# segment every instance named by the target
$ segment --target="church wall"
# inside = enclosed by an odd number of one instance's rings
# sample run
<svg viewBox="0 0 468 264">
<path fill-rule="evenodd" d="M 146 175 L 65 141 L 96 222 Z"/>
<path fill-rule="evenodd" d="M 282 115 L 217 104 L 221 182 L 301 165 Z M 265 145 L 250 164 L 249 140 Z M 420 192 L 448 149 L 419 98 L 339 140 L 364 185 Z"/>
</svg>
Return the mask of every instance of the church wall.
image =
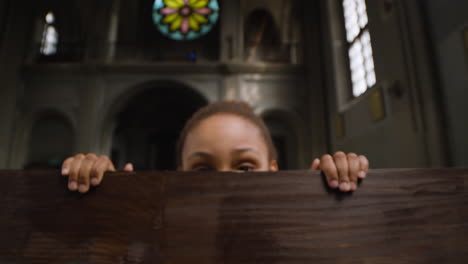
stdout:
<svg viewBox="0 0 468 264">
<path fill-rule="evenodd" d="M 428 1 L 420 1 L 425 5 L 427 22 L 430 27 L 430 31 L 436 65 L 442 100 L 444 106 L 446 131 L 450 149 L 451 162 L 453 166 L 464 167 L 468 166 L 468 121 L 467 116 L 466 101 L 468 97 L 468 43 L 468 39 L 464 40 L 463 30 L 468 31 L 468 14 L 467 16 L 468 5 L 468 1 L 438 1 L 430 0 Z"/>
<path fill-rule="evenodd" d="M 367 155 L 374 167 L 414 167 L 447 166 L 447 159 L 444 150 L 444 133 L 441 123 L 439 99 L 437 96 L 430 65 L 427 60 L 429 47 L 425 41 L 424 28 L 421 24 L 421 8 L 413 1 L 366 1 L 372 48 L 377 82 L 362 95 L 354 97 L 350 94 L 351 88 L 348 57 L 340 3 L 329 1 L 325 8 L 327 16 L 323 38 L 325 42 L 327 69 L 327 89 L 330 143 L 332 151 L 340 150 Z"/>
<path fill-rule="evenodd" d="M 72 124 L 75 131 L 78 126 L 78 115 L 80 108 L 80 79 L 74 76 L 54 78 L 35 78 L 31 76 L 31 78 L 26 78 L 23 92 L 18 100 L 16 108 L 16 117 L 13 123 L 14 131 L 14 135 L 10 141 L 12 146 L 10 163 L 12 167 L 21 168 L 27 161 L 28 142 L 31 137 L 32 126 L 38 119 L 43 112 L 55 112 L 67 118 L 68 123 Z M 47 139 L 53 141 L 53 136 Z"/>
<path fill-rule="evenodd" d="M 0 49 L 3 45 L 4 41 L 4 36 L 8 19 L 8 10 L 10 5 L 10 1 L 9 0 L 7 1 L 0 1 Z"/>
</svg>

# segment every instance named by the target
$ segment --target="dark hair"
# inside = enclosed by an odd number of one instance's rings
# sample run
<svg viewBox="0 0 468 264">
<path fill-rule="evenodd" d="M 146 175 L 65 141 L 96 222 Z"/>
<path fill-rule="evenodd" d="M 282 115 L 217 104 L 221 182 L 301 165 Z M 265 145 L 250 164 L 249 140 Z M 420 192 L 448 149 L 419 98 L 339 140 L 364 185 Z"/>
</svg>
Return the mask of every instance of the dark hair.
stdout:
<svg viewBox="0 0 468 264">
<path fill-rule="evenodd" d="M 255 114 L 251 106 L 245 102 L 235 101 L 219 101 L 203 107 L 194 113 L 186 123 L 180 134 L 176 147 L 176 160 L 178 168 L 182 166 L 182 151 L 185 144 L 185 141 L 188 134 L 195 126 L 205 119 L 214 115 L 222 113 L 231 114 L 244 118 L 258 127 L 265 141 L 268 150 L 269 160 L 277 160 L 277 152 L 272 141 L 270 133 L 263 120 Z"/>
</svg>

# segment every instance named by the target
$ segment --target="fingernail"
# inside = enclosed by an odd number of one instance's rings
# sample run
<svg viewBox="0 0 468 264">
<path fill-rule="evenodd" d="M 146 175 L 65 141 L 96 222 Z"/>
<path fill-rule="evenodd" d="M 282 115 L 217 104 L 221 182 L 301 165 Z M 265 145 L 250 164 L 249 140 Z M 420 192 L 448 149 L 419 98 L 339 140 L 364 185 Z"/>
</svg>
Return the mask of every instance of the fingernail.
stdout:
<svg viewBox="0 0 468 264">
<path fill-rule="evenodd" d="M 87 185 L 81 184 L 79 186 L 79 192 L 83 193 L 87 191 L 89 189 L 85 186 Z"/>
<path fill-rule="evenodd" d="M 70 190 L 74 191 L 77 190 L 77 183 L 73 181 L 74 182 L 70 182 L 68 186 Z"/>
<path fill-rule="evenodd" d="M 358 188 L 357 187 L 356 183 L 352 182 L 351 183 L 351 190 L 354 191 Z"/>
<path fill-rule="evenodd" d="M 334 189 L 338 187 L 338 181 L 334 180 L 333 179 L 330 183 L 330 187 Z"/>
<path fill-rule="evenodd" d="M 359 173 L 359 177 L 361 178 L 365 178 L 366 177 L 366 173 L 364 171 L 360 171 Z"/>
<path fill-rule="evenodd" d="M 350 190 L 350 184 L 347 182 L 343 182 L 339 185 L 340 191 L 346 192 Z"/>
<path fill-rule="evenodd" d="M 94 186 L 98 185 L 99 183 L 98 179 L 96 178 L 92 178 L 91 180 L 91 184 Z"/>
<path fill-rule="evenodd" d="M 62 169 L 62 173 L 61 171 L 62 175 L 68 175 L 69 171 L 68 169 Z"/>
</svg>

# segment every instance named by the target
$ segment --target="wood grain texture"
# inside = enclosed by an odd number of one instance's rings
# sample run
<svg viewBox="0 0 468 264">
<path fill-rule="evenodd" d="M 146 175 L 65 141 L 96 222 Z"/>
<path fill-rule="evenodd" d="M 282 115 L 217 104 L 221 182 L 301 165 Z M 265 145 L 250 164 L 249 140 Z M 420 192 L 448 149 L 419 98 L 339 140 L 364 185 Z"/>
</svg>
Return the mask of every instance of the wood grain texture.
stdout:
<svg viewBox="0 0 468 264">
<path fill-rule="evenodd" d="M 468 263 L 468 169 L 393 169 L 389 170 L 372 170 L 355 193 L 346 195 L 326 190 L 322 177 L 318 172 L 288 171 L 273 173 L 198 173 L 165 172 L 109 173 L 101 186 L 84 195 L 66 190 L 67 180 L 54 171 L 0 171 L 0 263 Z"/>
</svg>

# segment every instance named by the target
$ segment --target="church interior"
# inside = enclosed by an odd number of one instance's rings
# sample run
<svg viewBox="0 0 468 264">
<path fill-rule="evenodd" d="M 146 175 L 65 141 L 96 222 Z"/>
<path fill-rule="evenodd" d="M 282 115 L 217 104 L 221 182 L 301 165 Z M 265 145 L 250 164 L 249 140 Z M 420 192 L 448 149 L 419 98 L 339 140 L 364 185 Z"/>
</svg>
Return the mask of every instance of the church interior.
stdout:
<svg viewBox="0 0 468 264">
<path fill-rule="evenodd" d="M 462 0 L 143 0 L 42 0 L 1 0 L 0 5 L 0 169 L 26 169 L 59 168 L 65 158 L 79 152 L 109 155 L 119 169 L 127 162 L 133 162 L 136 170 L 173 170 L 175 165 L 175 142 L 185 121 L 200 107 L 219 100 L 238 100 L 248 102 L 268 126 L 279 154 L 279 167 L 286 170 L 307 169 L 312 159 L 339 150 L 367 155 L 372 168 L 451 167 L 468 167 L 468 111 L 465 107 L 468 94 L 468 1 Z"/>
</svg>

